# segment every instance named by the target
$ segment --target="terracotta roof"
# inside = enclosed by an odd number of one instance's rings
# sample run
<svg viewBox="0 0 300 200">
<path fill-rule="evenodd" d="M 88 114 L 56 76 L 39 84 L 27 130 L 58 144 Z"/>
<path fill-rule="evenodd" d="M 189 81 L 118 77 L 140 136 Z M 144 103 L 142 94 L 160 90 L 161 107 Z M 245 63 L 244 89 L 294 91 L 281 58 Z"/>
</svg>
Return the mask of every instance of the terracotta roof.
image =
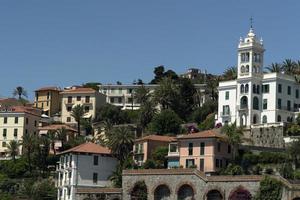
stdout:
<svg viewBox="0 0 300 200">
<path fill-rule="evenodd" d="M 77 130 L 67 125 L 63 124 L 50 124 L 52 125 L 42 126 L 44 127 L 39 127 L 39 130 L 56 130 L 64 128 L 69 131 L 77 132 Z"/>
<path fill-rule="evenodd" d="M 83 193 L 81 194 L 90 193 L 94 194 L 97 193 L 95 194 L 104 193 L 121 193 L 122 191 L 122 189 L 120 188 L 109 188 L 103 187 L 105 188 L 95 187 L 77 187 L 76 189 L 76 193 Z"/>
<path fill-rule="evenodd" d="M 76 88 L 65 89 L 60 93 L 64 94 L 79 93 L 94 93 L 97 91 L 91 88 L 87 88 L 79 87 Z"/>
<path fill-rule="evenodd" d="M 34 91 L 61 91 L 61 89 L 55 86 L 51 86 L 49 87 L 43 87 L 36 90 Z"/>
<path fill-rule="evenodd" d="M 80 145 L 67 150 L 60 153 L 60 154 L 71 153 L 69 152 L 80 153 L 87 153 L 100 154 L 104 154 L 111 155 L 111 151 L 107 148 L 97 144 L 91 142 L 87 142 Z"/>
<path fill-rule="evenodd" d="M 176 138 L 179 139 L 189 139 L 206 138 L 218 138 L 227 139 L 227 136 L 224 134 L 222 134 L 217 131 L 213 129 L 212 130 L 208 130 L 195 133 L 188 134 L 186 135 L 181 135 Z"/>
<path fill-rule="evenodd" d="M 177 140 L 175 139 L 177 138 L 168 136 L 154 135 L 149 135 L 135 140 L 136 142 L 143 141 L 151 140 L 152 141 L 170 142 Z"/>
<path fill-rule="evenodd" d="M 17 99 L 13 98 L 4 98 L 0 99 L 0 105 L 5 106 L 20 106 L 24 105 Z"/>
<path fill-rule="evenodd" d="M 0 108 L 0 112 L 5 113 L 25 113 L 38 116 L 41 116 L 41 110 L 36 108 L 25 106 L 13 106 L 3 109 Z"/>
</svg>

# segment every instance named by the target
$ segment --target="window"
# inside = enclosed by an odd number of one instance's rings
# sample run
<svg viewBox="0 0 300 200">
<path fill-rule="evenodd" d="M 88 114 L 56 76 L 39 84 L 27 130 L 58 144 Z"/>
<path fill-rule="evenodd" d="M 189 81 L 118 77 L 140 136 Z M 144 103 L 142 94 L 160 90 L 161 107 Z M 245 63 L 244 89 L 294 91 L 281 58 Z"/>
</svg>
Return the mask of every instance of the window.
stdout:
<svg viewBox="0 0 300 200">
<path fill-rule="evenodd" d="M 127 91 L 128 94 L 132 94 L 133 89 L 131 88 L 130 87 Z"/>
<path fill-rule="evenodd" d="M 118 103 L 122 103 L 122 98 L 120 97 L 118 97 Z"/>
<path fill-rule="evenodd" d="M 223 108 L 223 115 L 225 116 L 230 115 L 230 110 L 229 105 L 224 105 Z"/>
<path fill-rule="evenodd" d="M 263 123 L 267 123 L 267 117 L 268 116 L 264 115 L 262 121 Z"/>
<path fill-rule="evenodd" d="M 263 99 L 263 109 L 267 109 L 267 99 Z"/>
<path fill-rule="evenodd" d="M 256 92 L 256 86 L 257 85 L 253 84 L 253 91 L 254 95 Z"/>
<path fill-rule="evenodd" d="M 259 110 L 259 101 L 257 97 L 254 97 L 253 100 L 253 109 L 258 110 Z"/>
<path fill-rule="evenodd" d="M 94 165 L 98 165 L 98 156 L 95 155 L 94 158 L 94 163 L 93 161 Z"/>
<path fill-rule="evenodd" d="M 89 106 L 85 106 L 84 108 L 85 112 L 89 112 Z"/>
<path fill-rule="evenodd" d="M 26 124 L 30 123 L 29 122 L 29 119 L 27 117 L 26 119 Z"/>
<path fill-rule="evenodd" d="M 194 160 L 195 159 L 186 159 L 186 168 L 188 168 L 195 165 Z"/>
<path fill-rule="evenodd" d="M 111 97 L 110 99 L 110 103 L 114 103 L 114 97 Z"/>
<path fill-rule="evenodd" d="M 231 145 L 228 145 L 228 149 L 227 150 L 229 151 L 227 151 L 229 155 L 231 152 Z"/>
<path fill-rule="evenodd" d="M 219 159 L 216 159 L 215 162 L 215 167 L 218 168 L 220 167 Z"/>
<path fill-rule="evenodd" d="M 277 122 L 281 122 L 281 116 L 279 114 L 277 117 Z"/>
<path fill-rule="evenodd" d="M 225 96 L 225 100 L 228 100 L 229 98 L 229 91 L 226 91 Z"/>
<path fill-rule="evenodd" d="M 298 100 L 299 96 L 299 89 L 296 89 L 295 94 L 295 95 Z"/>
<path fill-rule="evenodd" d="M 266 84 L 262 86 L 262 93 L 269 93 L 269 84 Z"/>
<path fill-rule="evenodd" d="M 3 138 L 6 138 L 7 136 L 7 129 L 3 129 Z"/>
<path fill-rule="evenodd" d="M 14 123 L 17 124 L 18 124 L 18 117 L 15 117 Z"/>
<path fill-rule="evenodd" d="M 93 183 L 96 184 L 97 184 L 98 177 L 98 173 L 93 173 Z"/>
<path fill-rule="evenodd" d="M 244 93 L 245 91 L 245 89 L 243 83 L 240 87 L 240 93 Z"/>
<path fill-rule="evenodd" d="M 47 100 L 51 99 L 50 98 L 50 92 L 47 92 Z"/>
<path fill-rule="evenodd" d="M 277 100 L 277 108 L 280 109 L 281 109 L 282 105 L 281 107 L 282 101 L 279 97 Z"/>
<path fill-rule="evenodd" d="M 204 171 L 204 159 L 200 159 L 200 171 Z"/>
<path fill-rule="evenodd" d="M 257 124 L 257 116 L 258 115 L 254 114 L 253 119 L 253 124 Z"/>
<path fill-rule="evenodd" d="M 17 138 L 18 133 L 18 129 L 14 129 L 14 137 Z"/>
<path fill-rule="evenodd" d="M 291 86 L 288 86 L 287 89 L 287 94 L 290 95 L 291 95 Z"/>
<path fill-rule="evenodd" d="M 7 117 L 4 117 L 4 124 L 7 124 L 7 119 L 8 121 Z"/>
<path fill-rule="evenodd" d="M 278 84 L 278 93 L 282 93 L 282 85 L 280 84 Z"/>
<path fill-rule="evenodd" d="M 188 151 L 188 155 L 193 155 L 193 143 L 189 143 Z"/>
<path fill-rule="evenodd" d="M 248 93 L 249 89 L 249 85 L 247 83 L 245 86 L 245 93 Z"/>
<path fill-rule="evenodd" d="M 217 151 L 220 152 L 221 150 L 221 143 L 219 141 L 217 144 Z"/>
<path fill-rule="evenodd" d="M 67 188 L 67 194 L 69 197 L 71 193 L 71 189 L 69 188 Z"/>
<path fill-rule="evenodd" d="M 204 155 L 205 153 L 205 144 L 206 143 L 202 142 L 200 144 L 200 155 Z"/>
<path fill-rule="evenodd" d="M 258 95 L 259 93 L 260 95 L 260 85 L 257 85 L 256 91 Z"/>
<path fill-rule="evenodd" d="M 67 117 L 67 122 L 71 122 L 71 117 Z"/>
<path fill-rule="evenodd" d="M 85 102 L 88 103 L 90 103 L 90 96 L 86 96 L 85 98 Z"/>
<path fill-rule="evenodd" d="M 69 175 L 68 177 L 70 180 L 72 176 L 72 172 L 69 172 L 68 175 Z"/>
<path fill-rule="evenodd" d="M 77 101 L 81 101 L 81 96 L 77 96 L 76 100 L 77 98 Z"/>
<path fill-rule="evenodd" d="M 291 101 L 289 99 L 287 102 L 287 110 L 290 111 L 291 109 Z"/>
<path fill-rule="evenodd" d="M 68 103 L 72 103 L 72 96 L 68 96 Z"/>
<path fill-rule="evenodd" d="M 2 147 L 6 147 L 6 142 L 2 142 Z"/>
<path fill-rule="evenodd" d="M 72 110 L 72 106 L 68 106 L 67 109 L 68 112 L 71 112 Z"/>
<path fill-rule="evenodd" d="M 37 127 L 37 121 L 35 119 L 34 124 L 34 126 Z"/>
</svg>

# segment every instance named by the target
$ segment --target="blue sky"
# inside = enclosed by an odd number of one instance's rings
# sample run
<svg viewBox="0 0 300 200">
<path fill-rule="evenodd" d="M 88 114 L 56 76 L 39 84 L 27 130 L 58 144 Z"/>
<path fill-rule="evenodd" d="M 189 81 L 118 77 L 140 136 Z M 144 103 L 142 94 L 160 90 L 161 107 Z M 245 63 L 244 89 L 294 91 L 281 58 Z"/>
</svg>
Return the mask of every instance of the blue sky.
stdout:
<svg viewBox="0 0 300 200">
<path fill-rule="evenodd" d="M 179 73 L 185 72 L 188 67 L 197 67 L 201 69 L 206 69 L 211 73 L 222 73 L 226 67 L 236 65 L 237 58 L 236 51 L 239 37 L 246 35 L 249 29 L 249 18 L 253 15 L 255 32 L 263 37 L 266 50 L 265 55 L 265 67 L 272 62 L 280 62 L 286 58 L 300 60 L 300 28 L 299 24 L 300 16 L 300 1 L 290 0 L 281 1 L 277 0 L 267 1 L 256 0 L 250 1 L 234 0 L 209 0 L 205 1 L 193 0 L 186 1 L 178 0 L 153 0 L 149 1 L 135 0 L 122 1 L 86 0 L 28 0 L 24 1 L 2 0 L 0 4 L 0 67 L 1 71 L 0 86 L 0 96 L 11 96 L 13 88 L 19 85 L 25 87 L 32 99 L 34 89 L 44 86 L 56 85 L 62 87 L 92 81 L 104 83 L 114 83 L 118 81 L 125 83 L 130 83 L 135 79 L 140 78 L 147 82 L 153 77 L 153 67 L 163 65 Z"/>
</svg>

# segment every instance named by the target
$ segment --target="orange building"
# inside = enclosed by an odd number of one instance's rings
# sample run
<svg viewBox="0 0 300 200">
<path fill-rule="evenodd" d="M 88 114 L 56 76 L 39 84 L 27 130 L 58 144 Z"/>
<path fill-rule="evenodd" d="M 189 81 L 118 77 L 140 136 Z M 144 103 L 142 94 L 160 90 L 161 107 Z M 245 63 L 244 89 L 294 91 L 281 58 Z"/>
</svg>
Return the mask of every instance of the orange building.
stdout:
<svg viewBox="0 0 300 200">
<path fill-rule="evenodd" d="M 56 87 L 44 87 L 35 91 L 35 96 L 34 107 L 39 108 L 42 110 L 42 114 L 49 116 L 47 117 L 52 117 L 53 115 L 58 113 L 60 110 L 61 101 L 60 94 L 60 88 Z"/>
<path fill-rule="evenodd" d="M 228 144 L 228 139 L 226 135 L 218 133 L 216 130 L 209 130 L 201 132 L 185 135 L 181 135 L 177 137 L 177 141 L 169 144 L 168 163 L 169 168 L 179 167 L 188 168 L 194 167 L 206 173 L 213 173 L 224 167 L 228 165 L 228 161 L 232 158 L 232 150 L 231 145 Z"/>
</svg>

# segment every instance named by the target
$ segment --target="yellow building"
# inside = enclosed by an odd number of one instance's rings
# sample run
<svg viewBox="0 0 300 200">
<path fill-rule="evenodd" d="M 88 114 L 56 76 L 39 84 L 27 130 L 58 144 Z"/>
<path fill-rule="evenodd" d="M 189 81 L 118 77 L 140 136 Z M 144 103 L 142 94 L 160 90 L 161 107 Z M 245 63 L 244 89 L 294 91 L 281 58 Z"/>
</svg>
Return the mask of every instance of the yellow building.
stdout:
<svg viewBox="0 0 300 200">
<path fill-rule="evenodd" d="M 62 99 L 61 114 L 61 120 L 63 123 L 70 124 L 75 124 L 77 123 L 73 117 L 71 116 L 72 108 L 76 106 L 77 105 L 82 105 L 84 108 L 85 114 L 83 117 L 87 119 L 91 119 L 95 117 L 97 108 L 101 107 L 100 106 L 105 104 L 105 95 L 100 93 L 97 91 L 93 89 L 89 88 L 75 87 L 71 87 L 73 88 L 63 90 L 60 94 L 61 94 Z"/>
<path fill-rule="evenodd" d="M 29 107 L 21 106 L 13 106 L 11 107 L 1 108 L 0 111 L 0 157 L 3 159 L 9 156 L 7 152 L 7 147 L 11 140 L 15 140 L 21 142 L 24 134 L 38 134 L 38 125 L 40 118 L 42 112 L 38 109 Z M 22 147 L 20 145 L 19 152 L 21 154 Z"/>
<path fill-rule="evenodd" d="M 60 95 L 60 89 L 57 87 L 43 87 L 45 88 L 41 88 L 35 91 L 35 98 L 34 107 L 39 108 L 42 110 L 42 114 L 44 114 L 50 117 L 52 117 L 52 116 L 60 111 L 61 100 Z"/>
</svg>

